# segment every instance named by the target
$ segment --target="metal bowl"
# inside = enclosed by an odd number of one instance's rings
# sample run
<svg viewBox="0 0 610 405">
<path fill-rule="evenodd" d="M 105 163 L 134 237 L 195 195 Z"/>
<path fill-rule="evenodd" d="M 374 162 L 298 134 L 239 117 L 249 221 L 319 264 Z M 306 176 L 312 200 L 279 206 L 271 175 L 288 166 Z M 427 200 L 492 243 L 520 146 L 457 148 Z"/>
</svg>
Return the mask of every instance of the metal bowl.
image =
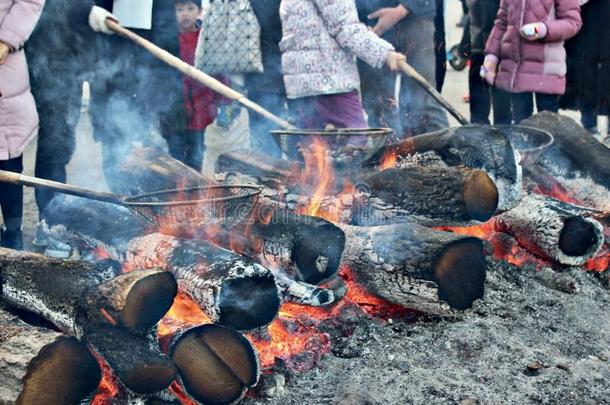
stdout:
<svg viewBox="0 0 610 405">
<path fill-rule="evenodd" d="M 548 147 L 554 143 L 554 139 L 553 135 L 546 131 L 531 127 L 516 125 L 499 125 L 492 127 L 498 129 L 509 138 L 514 147 L 521 154 L 521 163 L 525 165 L 536 162 Z"/>
</svg>

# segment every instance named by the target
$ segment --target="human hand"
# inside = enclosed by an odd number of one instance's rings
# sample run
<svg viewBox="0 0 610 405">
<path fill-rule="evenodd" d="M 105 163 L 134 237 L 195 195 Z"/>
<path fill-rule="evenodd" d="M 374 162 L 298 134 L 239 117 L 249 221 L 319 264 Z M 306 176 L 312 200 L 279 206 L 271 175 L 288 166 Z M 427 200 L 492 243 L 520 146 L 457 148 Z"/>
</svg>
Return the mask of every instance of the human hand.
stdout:
<svg viewBox="0 0 610 405">
<path fill-rule="evenodd" d="M 2 42 L 0 42 L 0 65 L 4 64 L 10 52 L 11 48 L 6 44 Z"/>
<path fill-rule="evenodd" d="M 405 55 L 394 51 L 391 51 L 388 55 L 386 59 L 386 64 L 390 70 L 395 71 L 401 70 L 400 69 L 400 62 L 406 62 L 407 59 Z"/>
<path fill-rule="evenodd" d="M 93 6 L 90 12 L 89 17 L 89 24 L 92 30 L 96 32 L 101 32 L 105 34 L 110 35 L 115 33 L 107 26 L 106 21 L 108 18 L 118 23 L 118 19 L 111 13 L 105 9 L 101 7 L 97 6 Z"/>
<path fill-rule="evenodd" d="M 537 40 L 542 39 L 547 36 L 547 28 L 545 24 L 541 22 L 536 22 L 538 23 L 533 23 L 527 24 L 522 27 L 520 31 L 520 35 L 529 41 L 533 41 Z"/>
<path fill-rule="evenodd" d="M 367 16 L 369 20 L 376 19 L 378 20 L 376 24 L 372 29 L 373 32 L 379 36 L 381 36 L 404 18 L 409 14 L 409 10 L 401 4 L 395 7 L 388 7 L 379 9 Z"/>
<path fill-rule="evenodd" d="M 480 70 L 480 77 L 485 80 L 489 85 L 493 86 L 495 82 L 496 75 L 498 64 L 498 57 L 490 54 L 485 56 L 484 62 Z"/>
</svg>

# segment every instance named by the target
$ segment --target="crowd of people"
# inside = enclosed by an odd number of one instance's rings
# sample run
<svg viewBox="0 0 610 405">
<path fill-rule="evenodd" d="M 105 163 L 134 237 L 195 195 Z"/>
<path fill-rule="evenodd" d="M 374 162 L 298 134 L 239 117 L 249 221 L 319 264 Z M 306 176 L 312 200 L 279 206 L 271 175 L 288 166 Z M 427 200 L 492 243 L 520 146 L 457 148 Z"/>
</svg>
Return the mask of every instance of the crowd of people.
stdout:
<svg viewBox="0 0 610 405">
<path fill-rule="evenodd" d="M 168 153 L 197 170 L 202 170 L 205 130 L 212 122 L 226 129 L 240 113 L 240 107 L 188 77 L 184 77 L 136 45 L 114 34 L 105 22 L 109 19 L 122 23 L 125 0 L 0 0 L 0 170 L 20 173 L 23 169 L 22 154 L 31 140 L 38 135 L 35 176 L 65 183 L 67 165 L 75 152 L 75 129 L 80 114 L 82 82 L 89 81 L 91 92 L 90 113 L 94 138 L 101 143 L 104 173 L 110 184 L 134 141 L 144 141 L 154 126 L 167 142 Z M 414 80 L 396 75 L 405 60 L 441 91 L 445 68 L 443 0 L 249 0 L 259 25 L 263 72 L 246 72 L 240 79 L 222 75 L 217 78 L 247 94 L 250 99 L 300 128 L 315 129 L 331 126 L 341 128 L 391 127 L 400 138 L 448 127 L 447 113 Z M 470 102 L 472 123 L 516 124 L 537 110 L 579 109 L 584 127 L 595 134 L 598 114 L 608 114 L 609 87 L 609 1 L 603 0 L 469 0 L 464 4 L 469 16 Z M 146 0 L 127 10 L 145 23 L 134 31 L 190 64 L 194 62 L 204 12 L 200 0 Z M 0 183 L 0 205 L 4 221 L 1 233 L 1 246 L 22 249 L 23 192 L 21 187 Z M 249 115 L 251 150 L 277 159 L 283 155 L 270 133 L 275 124 L 256 114 Z M 52 193 L 36 190 L 36 200 L 42 221 Z M 44 236 L 38 233 L 35 243 L 44 246 Z"/>
</svg>

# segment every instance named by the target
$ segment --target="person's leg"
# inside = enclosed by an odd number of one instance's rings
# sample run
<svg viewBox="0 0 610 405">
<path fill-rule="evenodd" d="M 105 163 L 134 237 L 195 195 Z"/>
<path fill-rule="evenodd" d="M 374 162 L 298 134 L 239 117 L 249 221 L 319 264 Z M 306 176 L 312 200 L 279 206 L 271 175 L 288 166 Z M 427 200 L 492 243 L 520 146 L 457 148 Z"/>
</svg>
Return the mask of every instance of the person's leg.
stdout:
<svg viewBox="0 0 610 405">
<path fill-rule="evenodd" d="M 35 176 L 41 178 L 65 183 L 67 179 L 66 168 L 73 155 L 76 144 L 76 127 L 80 113 L 81 87 L 79 81 L 73 83 L 66 82 L 64 89 L 50 88 L 37 88 L 34 93 L 37 101 L 37 106 L 40 118 L 40 122 L 35 163 Z M 35 194 L 37 204 L 41 219 L 44 217 L 44 212 L 48 203 L 54 198 L 55 193 L 41 189 L 36 189 Z"/>
<path fill-rule="evenodd" d="M 386 68 L 378 69 L 372 67 L 364 62 L 359 61 L 358 64 L 361 81 L 361 90 L 362 104 L 367 116 L 368 125 L 373 128 L 393 128 L 397 133 L 401 133 L 400 122 L 398 118 L 397 101 L 394 94 L 396 82 L 396 74 Z"/>
<path fill-rule="evenodd" d="M 400 96 L 400 118 L 404 129 L 403 133 L 407 133 L 411 135 L 443 129 L 449 126 L 446 112 L 438 102 L 412 79 L 403 75 Z M 428 19 L 417 19 L 404 24 L 405 28 L 403 46 L 409 62 L 428 82 L 433 82 L 435 77 L 434 58 L 434 46 L 433 42 L 434 32 L 434 23 Z"/>
<path fill-rule="evenodd" d="M 594 134 L 598 133 L 597 120 L 597 115 L 594 108 L 589 108 L 582 105 L 580 109 L 581 117 L 581 122 L 584 128 L 590 132 Z"/>
<path fill-rule="evenodd" d="M 510 97 L 512 105 L 513 117 L 515 124 L 519 124 L 523 120 L 527 119 L 532 115 L 533 111 L 533 93 L 511 93 Z"/>
<path fill-rule="evenodd" d="M 494 121 L 494 125 L 508 125 L 512 124 L 513 120 L 513 115 L 511 101 L 511 94 L 491 86 L 490 91 L 492 101 Z"/>
<path fill-rule="evenodd" d="M 184 138 L 184 163 L 195 170 L 201 172 L 203 164 L 203 154 L 204 150 L 203 133 L 202 131 L 187 131 Z"/>
<path fill-rule="evenodd" d="M 173 132 L 175 133 L 164 134 L 163 136 L 167 142 L 169 154 L 175 159 L 187 164 L 186 157 L 187 159 L 187 134 L 183 133 Z"/>
<path fill-rule="evenodd" d="M 471 64 L 469 72 L 470 113 L 471 115 L 471 122 L 474 124 L 478 124 L 489 125 L 490 103 L 491 105 L 490 88 L 486 81 L 480 77 L 480 69 L 484 60 L 484 54 L 480 53 L 476 53 L 471 55 Z"/>
<path fill-rule="evenodd" d="M 2 230 L 1 245 L 7 248 L 20 250 L 23 248 L 22 233 L 21 229 L 23 220 L 23 186 L 0 183 L 0 207 L 4 221 L 4 229 Z M 20 157 L 5 161 L 0 161 L 0 169 L 20 174 L 23 170 L 23 160 L 21 156 Z"/>
<path fill-rule="evenodd" d="M 250 138 L 253 152 L 264 156 L 268 156 L 272 158 L 281 158 L 281 151 L 270 132 L 276 128 L 275 124 L 270 121 L 259 114 L 252 112 L 249 116 Z M 249 99 L 271 112 L 280 117 L 285 118 L 287 114 L 286 100 L 282 95 L 275 93 L 268 93 L 257 91 L 249 91 L 248 94 Z"/>
<path fill-rule="evenodd" d="M 535 93 L 536 101 L 537 112 L 539 113 L 545 111 L 558 112 L 559 108 L 559 96 L 557 95 L 551 94 Z"/>
<path fill-rule="evenodd" d="M 434 20 L 435 30 L 434 39 L 435 59 L 436 63 L 435 70 L 435 82 L 438 91 L 441 92 L 443 87 L 445 78 L 447 57 L 446 48 L 444 10 L 444 0 L 436 0 L 436 9 L 437 13 Z"/>
</svg>

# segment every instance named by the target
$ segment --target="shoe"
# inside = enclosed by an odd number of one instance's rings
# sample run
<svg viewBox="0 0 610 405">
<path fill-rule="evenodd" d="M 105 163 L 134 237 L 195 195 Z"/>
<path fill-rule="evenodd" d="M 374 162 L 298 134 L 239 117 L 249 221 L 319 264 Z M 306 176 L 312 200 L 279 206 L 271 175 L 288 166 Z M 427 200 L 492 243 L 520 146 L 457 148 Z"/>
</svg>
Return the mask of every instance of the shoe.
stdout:
<svg viewBox="0 0 610 405">
<path fill-rule="evenodd" d="M 23 250 L 23 235 L 21 229 L 13 230 L 8 230 L 3 227 L 0 230 L 0 234 L 1 246 L 5 248 L 16 250 Z"/>
<path fill-rule="evenodd" d="M 48 243 L 47 235 L 45 231 L 43 222 L 42 221 L 38 223 L 35 237 L 32 243 L 35 247 L 40 248 L 42 249 L 47 247 Z"/>
</svg>

